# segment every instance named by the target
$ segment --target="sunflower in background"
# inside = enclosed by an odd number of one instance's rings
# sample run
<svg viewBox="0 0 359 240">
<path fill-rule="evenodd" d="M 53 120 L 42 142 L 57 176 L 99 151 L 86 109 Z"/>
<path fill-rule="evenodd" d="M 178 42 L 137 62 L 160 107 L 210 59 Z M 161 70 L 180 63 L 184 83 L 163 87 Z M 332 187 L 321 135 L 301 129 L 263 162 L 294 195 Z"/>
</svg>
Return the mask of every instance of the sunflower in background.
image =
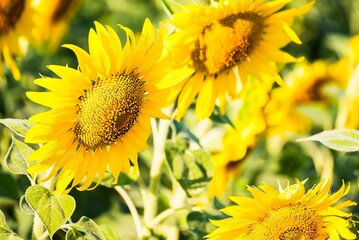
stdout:
<svg viewBox="0 0 359 240">
<path fill-rule="evenodd" d="M 336 128 L 340 128 L 359 129 L 359 114 L 357 113 L 357 109 L 359 105 L 359 34 L 353 36 L 349 39 L 350 47 L 349 57 L 351 69 L 351 75 L 346 88 L 344 97 L 340 103 L 339 107 L 338 114 L 336 121 Z"/>
<path fill-rule="evenodd" d="M 53 177 L 59 171 L 56 187 L 56 193 L 66 192 L 81 183 L 79 190 L 89 189 L 94 179 L 99 184 L 103 178 L 106 171 L 111 172 L 116 184 L 120 172 L 131 173 L 137 172 L 138 166 L 137 160 L 139 152 L 147 147 L 147 139 L 151 133 L 150 124 L 150 118 L 169 118 L 160 110 L 170 103 L 165 102 L 169 91 L 165 88 L 174 82 L 181 81 L 194 71 L 187 69 L 172 70 L 170 57 L 163 55 L 163 43 L 161 35 L 156 32 L 151 22 L 146 18 L 140 38 L 136 39 L 134 33 L 128 28 L 121 26 L 127 36 L 127 40 L 123 47 L 116 32 L 110 27 L 95 22 L 95 30 L 91 29 L 89 33 L 89 53 L 74 45 L 68 44 L 64 46 L 72 50 L 76 54 L 79 64 L 79 69 L 55 65 L 47 66 L 60 78 L 41 78 L 34 81 L 37 85 L 47 88 L 51 92 L 28 92 L 27 95 L 32 101 L 51 108 L 51 110 L 32 116 L 30 120 L 38 123 L 35 127 L 31 128 L 26 135 L 25 141 L 29 143 L 40 143 L 44 145 L 30 155 L 29 160 L 41 161 L 27 170 L 31 173 L 38 173 L 51 169 L 44 181 Z"/>
<path fill-rule="evenodd" d="M 240 100 L 240 105 L 236 114 L 233 118 L 233 126 L 227 125 L 222 140 L 222 147 L 213 153 L 214 171 L 213 177 L 209 185 L 209 196 L 219 196 L 225 192 L 228 187 L 230 182 L 239 174 L 241 165 L 251 148 L 255 147 L 258 135 L 265 130 L 265 123 L 263 113 L 263 109 L 268 99 L 268 88 L 266 88 L 259 82 L 253 79 L 250 79 L 247 84 L 243 96 Z"/>
<path fill-rule="evenodd" d="M 0 3 L 0 75 L 3 76 L 3 61 L 10 70 L 15 80 L 20 80 L 21 74 L 13 56 L 22 57 L 25 55 L 29 42 L 33 40 L 39 33 L 37 27 L 36 18 L 39 14 L 34 5 L 32 0 L 1 0 Z"/>
<path fill-rule="evenodd" d="M 37 3 L 36 7 L 39 13 L 42 23 L 39 27 L 42 34 L 41 36 L 36 36 L 38 37 L 38 41 L 47 43 L 50 47 L 50 48 L 54 49 L 59 46 L 59 42 L 68 30 L 69 23 L 76 13 L 83 2 L 83 0 L 41 0 Z"/>
<path fill-rule="evenodd" d="M 276 63 L 285 63 L 298 61 L 297 59 L 280 49 L 291 42 L 302 43 L 290 26 L 294 18 L 304 15 L 312 8 L 314 0 L 299 8 L 282 9 L 291 1 L 236 0 L 216 2 L 211 0 L 211 5 L 207 6 L 201 5 L 191 5 L 185 6 L 183 11 L 174 13 L 169 23 L 175 27 L 175 31 L 166 38 L 169 52 L 174 56 L 175 66 L 188 66 L 196 71 L 193 75 L 178 85 L 179 92 L 177 111 L 177 120 L 181 119 L 197 95 L 196 107 L 195 111 L 197 119 L 203 119 L 210 116 L 217 103 L 222 114 L 224 114 L 228 95 L 233 98 L 237 98 L 250 75 L 262 80 L 267 85 L 271 85 L 274 81 L 281 82 Z"/>
<path fill-rule="evenodd" d="M 205 237 L 212 240 L 219 239 L 247 239 L 245 240 L 288 239 L 319 240 L 328 239 L 329 236 L 331 240 L 347 239 L 356 239 L 356 235 L 348 230 L 351 213 L 343 212 L 343 208 L 357 205 L 350 199 L 340 203 L 336 203 L 350 191 L 350 185 L 345 189 L 344 182 L 340 189 L 334 193 L 330 193 L 330 182 L 323 179 L 319 184 L 305 192 L 304 182 L 297 181 L 297 183 L 278 190 L 266 185 L 262 185 L 258 187 L 249 187 L 248 191 L 252 194 L 253 198 L 247 197 L 233 196 L 229 198 L 237 204 L 220 210 L 231 217 L 220 220 L 211 220 L 213 224 L 220 227 Z"/>
<path fill-rule="evenodd" d="M 25 56 L 29 44 L 36 46 L 47 42 L 51 48 L 56 48 L 61 38 L 65 33 L 68 27 L 69 20 L 73 17 L 83 0 L 77 0 L 73 1 L 67 0 L 2 0 L 0 3 L 0 75 L 3 75 L 3 61 L 10 70 L 15 80 L 20 80 L 21 74 L 14 58 L 14 56 L 21 58 Z"/>
<path fill-rule="evenodd" d="M 332 128 L 332 121 L 333 117 L 330 113 L 330 104 L 336 104 L 340 95 L 342 94 L 348 81 L 350 73 L 349 64 L 347 60 L 341 60 L 332 64 L 322 60 L 318 60 L 313 63 L 304 62 L 298 63 L 293 70 L 285 78 L 286 84 L 272 90 L 269 101 L 265 109 L 267 125 L 267 131 L 269 135 L 281 135 L 286 136 L 289 134 L 299 134 L 308 133 L 314 124 L 322 124 L 320 126 L 325 129 Z"/>
</svg>

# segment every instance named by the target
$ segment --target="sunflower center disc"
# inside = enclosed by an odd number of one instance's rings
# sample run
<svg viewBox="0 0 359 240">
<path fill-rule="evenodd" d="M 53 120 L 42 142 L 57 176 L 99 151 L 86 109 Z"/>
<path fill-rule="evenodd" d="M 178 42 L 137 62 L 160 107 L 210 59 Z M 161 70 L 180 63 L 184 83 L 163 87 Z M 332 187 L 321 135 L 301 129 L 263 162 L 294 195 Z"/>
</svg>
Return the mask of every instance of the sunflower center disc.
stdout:
<svg viewBox="0 0 359 240">
<path fill-rule="evenodd" d="M 73 0 L 62 0 L 60 1 L 59 1 L 51 18 L 51 22 L 54 23 L 56 23 L 62 19 L 67 13 L 70 9 L 72 1 Z"/>
<path fill-rule="evenodd" d="M 0 3 L 0 35 L 7 33 L 10 29 L 14 28 L 16 24 L 19 19 L 20 18 L 25 6 L 25 0 L 1 0 Z"/>
<path fill-rule="evenodd" d="M 195 68 L 199 71 L 212 75 L 214 75 L 231 68 L 247 58 L 253 48 L 256 46 L 260 39 L 263 29 L 263 18 L 252 12 L 243 12 L 235 14 L 229 15 L 202 28 L 202 32 L 195 44 L 195 48 L 191 53 L 191 57 Z"/>
<path fill-rule="evenodd" d="M 299 205 L 290 205 L 274 210 L 272 210 L 264 217 L 251 226 L 251 230 L 248 234 L 246 239 L 269 239 L 292 240 L 309 240 L 317 238 L 317 231 L 322 224 L 322 219 L 315 210 Z"/>
<path fill-rule="evenodd" d="M 143 87 L 144 82 L 139 79 L 137 75 L 128 74 L 130 75 L 119 74 L 117 75 L 111 75 L 105 78 L 101 78 L 94 84 L 92 89 L 88 90 L 83 96 L 80 96 L 79 110 L 76 114 L 75 120 L 74 131 L 77 141 L 88 149 L 92 148 L 103 147 L 111 144 L 130 130 L 138 118 L 145 93 Z"/>
</svg>

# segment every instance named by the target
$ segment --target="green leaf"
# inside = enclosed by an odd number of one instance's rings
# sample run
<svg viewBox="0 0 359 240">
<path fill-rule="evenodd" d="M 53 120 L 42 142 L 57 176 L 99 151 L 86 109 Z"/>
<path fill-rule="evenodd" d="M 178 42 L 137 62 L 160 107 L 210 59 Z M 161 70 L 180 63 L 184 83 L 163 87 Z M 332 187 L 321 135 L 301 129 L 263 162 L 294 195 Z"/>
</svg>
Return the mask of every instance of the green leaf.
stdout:
<svg viewBox="0 0 359 240">
<path fill-rule="evenodd" d="M 119 235 L 115 231 L 114 229 L 108 226 L 101 226 L 101 232 L 102 232 L 104 237 L 106 238 L 104 239 L 109 239 L 113 240 L 120 239 Z"/>
<path fill-rule="evenodd" d="M 71 229 L 67 231 L 66 234 L 65 239 L 68 240 L 76 240 L 80 239 L 82 240 L 84 239 L 84 235 L 80 232 L 75 229 Z"/>
<path fill-rule="evenodd" d="M 212 159 L 210 154 L 204 150 L 200 149 L 196 150 L 184 150 L 188 144 L 176 144 L 183 140 L 176 140 L 174 141 L 168 141 L 166 144 L 165 150 L 167 162 L 175 178 L 179 183 L 189 197 L 191 197 L 200 194 L 207 186 L 213 175 L 213 164 Z"/>
<path fill-rule="evenodd" d="M 104 186 L 109 188 L 113 188 L 115 185 L 119 185 L 121 186 L 125 185 L 129 185 L 136 181 L 139 175 L 140 174 L 133 175 L 135 174 L 125 173 L 121 172 L 118 178 L 118 179 L 117 183 L 114 182 L 114 178 L 111 173 L 106 172 L 105 175 L 100 184 Z"/>
<path fill-rule="evenodd" d="M 29 166 L 27 160 L 28 157 L 34 150 L 26 144 L 18 140 L 13 136 L 12 137 L 12 142 L 7 153 L 5 157 L 5 164 L 11 173 L 16 174 L 30 175 L 27 173 L 27 169 Z"/>
<path fill-rule="evenodd" d="M 330 148 L 338 151 L 347 152 L 352 152 L 359 151 L 359 131 L 357 130 L 342 129 L 338 130 L 327 130 L 306 138 L 299 139 L 296 141 L 318 141 L 322 143 L 324 145 Z"/>
<path fill-rule="evenodd" d="M 206 231 L 206 226 L 209 221 L 208 222 L 208 217 L 206 214 L 196 211 L 192 212 L 190 212 L 187 217 L 187 221 L 188 227 L 190 231 L 193 238 L 196 239 L 203 239 L 207 232 Z"/>
<path fill-rule="evenodd" d="M 37 124 L 26 119 L 14 119 L 8 118 L 6 119 L 0 119 L 0 123 L 4 124 L 7 127 L 19 136 L 24 137 L 29 129 Z"/>
<path fill-rule="evenodd" d="M 227 114 L 222 115 L 220 112 L 219 107 L 217 106 L 215 106 L 214 110 L 210 117 L 210 119 L 214 122 L 224 124 L 228 124 L 232 127 L 235 128 L 234 124 L 232 122 L 228 116 Z"/>
<path fill-rule="evenodd" d="M 38 215 L 45 227 L 48 231 L 51 238 L 53 234 L 66 223 L 74 212 L 76 203 L 73 197 L 68 195 L 52 195 L 48 189 L 42 186 L 32 186 L 27 189 L 25 193 L 25 197 L 27 202 L 34 212 Z"/>
<path fill-rule="evenodd" d="M 5 217 L 2 211 L 0 209 L 0 239 L 15 240 L 19 240 L 23 239 L 19 237 L 6 225 L 5 218 Z"/>
<path fill-rule="evenodd" d="M 33 215 L 34 213 L 33 211 L 29 205 L 26 201 L 24 194 L 23 197 L 22 195 L 19 201 L 19 205 L 22 212 L 29 215 Z"/>
<path fill-rule="evenodd" d="M 350 219 L 349 224 L 350 222 L 349 230 L 355 234 L 358 240 L 359 238 L 359 217 L 355 215 L 352 215 L 354 216 Z"/>
<path fill-rule="evenodd" d="M 78 222 L 73 224 L 69 224 L 69 225 L 72 229 L 66 234 L 66 239 L 68 240 L 83 239 L 106 240 L 101 230 L 97 224 L 94 221 L 87 217 L 82 217 Z"/>
</svg>

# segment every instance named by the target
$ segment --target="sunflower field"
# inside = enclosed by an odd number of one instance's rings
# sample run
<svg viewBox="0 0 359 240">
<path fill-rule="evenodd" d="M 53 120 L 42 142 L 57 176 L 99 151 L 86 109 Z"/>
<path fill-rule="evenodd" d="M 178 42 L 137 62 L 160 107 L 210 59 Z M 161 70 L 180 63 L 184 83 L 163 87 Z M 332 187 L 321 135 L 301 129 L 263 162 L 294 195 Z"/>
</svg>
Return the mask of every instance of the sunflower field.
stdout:
<svg viewBox="0 0 359 240">
<path fill-rule="evenodd" d="M 143 239 L 196 240 L 200 239 L 291 240 L 359 239 L 359 63 L 359 0 L 321 0 L 0 0 L 0 240 L 63 240 L 122 240 Z"/>
</svg>

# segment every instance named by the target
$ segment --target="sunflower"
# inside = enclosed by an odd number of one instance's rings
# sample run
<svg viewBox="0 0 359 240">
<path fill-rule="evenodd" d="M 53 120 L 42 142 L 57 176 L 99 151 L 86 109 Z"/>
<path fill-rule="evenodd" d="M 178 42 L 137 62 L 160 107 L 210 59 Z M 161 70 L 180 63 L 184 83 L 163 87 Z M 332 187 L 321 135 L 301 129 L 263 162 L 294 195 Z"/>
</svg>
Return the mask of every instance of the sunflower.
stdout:
<svg viewBox="0 0 359 240">
<path fill-rule="evenodd" d="M 247 84 L 236 115 L 232 122 L 234 126 L 227 125 L 225 133 L 222 139 L 222 148 L 213 154 L 214 170 L 214 174 L 209 186 L 209 195 L 219 196 L 224 193 L 232 179 L 239 174 L 241 165 L 242 162 L 247 155 L 248 151 L 256 145 L 256 140 L 259 134 L 263 132 L 265 128 L 265 122 L 263 114 L 263 109 L 268 99 L 268 89 L 254 79 L 250 79 Z"/>
<path fill-rule="evenodd" d="M 359 76 L 359 34 L 353 36 L 349 39 L 350 47 L 349 55 L 349 59 L 351 67 L 351 75 L 346 88 L 345 92 L 344 97 L 340 103 L 339 107 L 338 114 L 336 121 L 336 128 L 345 128 L 354 129 L 359 128 L 359 116 L 357 113 L 357 107 L 359 103 L 359 84 L 358 80 Z"/>
<path fill-rule="evenodd" d="M 230 217 L 222 220 L 210 221 L 215 225 L 220 227 L 205 237 L 211 239 L 249 239 L 262 240 L 269 239 L 273 240 L 288 239 L 318 240 L 323 239 L 339 239 L 339 235 L 345 239 L 356 239 L 356 235 L 349 231 L 349 219 L 352 215 L 343 211 L 343 208 L 356 205 L 356 203 L 349 200 L 336 204 L 335 203 L 349 192 L 350 185 L 345 189 L 344 183 L 337 192 L 330 195 L 330 181 L 326 181 L 322 180 L 318 185 L 309 190 L 305 193 L 304 183 L 297 181 L 295 185 L 288 186 L 283 190 L 279 191 L 267 185 L 262 185 L 257 188 L 250 186 L 248 190 L 254 198 L 234 196 L 229 198 L 239 206 L 231 206 L 221 210 Z"/>
<path fill-rule="evenodd" d="M 41 42 L 45 41 L 48 42 L 49 46 L 53 48 L 57 47 L 59 42 L 68 29 L 69 22 L 75 14 L 83 2 L 83 0 L 43 0 L 38 3 L 37 8 L 42 20 L 42 23 L 39 27 L 42 33 L 38 40 Z"/>
<path fill-rule="evenodd" d="M 294 70 L 285 76 L 286 85 L 276 88 L 271 92 L 270 99 L 265 109 L 267 122 L 268 132 L 269 135 L 275 134 L 290 133 L 302 134 L 309 131 L 314 123 L 322 124 L 324 128 L 328 128 L 332 118 L 329 113 L 329 105 L 337 103 L 338 97 L 344 90 L 349 78 L 350 70 L 348 61 L 344 59 L 334 63 L 329 63 L 322 60 L 318 60 L 313 63 L 306 62 L 298 63 Z M 311 109 L 315 110 L 316 114 L 306 113 L 305 109 Z M 320 119 L 315 119 L 318 115 Z"/>
<path fill-rule="evenodd" d="M 177 119 L 181 119 L 190 105 L 197 96 L 196 110 L 196 118 L 201 119 L 209 117 L 217 103 L 223 115 L 225 111 L 226 99 L 229 96 L 233 98 L 238 97 L 250 74 L 268 84 L 272 84 L 275 80 L 280 83 L 281 79 L 278 74 L 276 63 L 286 63 L 298 60 L 280 49 L 293 41 L 298 44 L 302 43 L 290 26 L 294 18 L 302 15 L 309 11 L 313 5 L 313 1 L 297 9 L 293 8 L 282 10 L 291 0 L 277 1 L 251 0 L 230 0 L 226 1 L 212 2 L 210 6 L 198 5 L 184 6 L 184 11 L 173 14 L 173 18 L 167 21 L 176 28 L 175 32 L 166 37 L 166 42 L 169 51 L 174 57 L 175 64 L 179 66 L 189 66 L 195 70 L 195 74 L 184 81 L 179 85 L 178 108 Z"/>
<path fill-rule="evenodd" d="M 34 20 L 38 14 L 33 5 L 31 0 L 1 0 L 0 3 L 0 75 L 3 75 L 3 60 L 13 75 L 14 79 L 19 80 L 20 78 L 20 72 L 13 56 L 23 57 L 26 52 L 28 43 L 33 39 L 36 34 L 36 23 Z"/>
<path fill-rule="evenodd" d="M 47 88 L 51 92 L 28 92 L 27 96 L 34 102 L 51 108 L 50 110 L 33 116 L 29 120 L 39 123 L 29 130 L 24 141 L 31 143 L 45 144 L 29 156 L 29 160 L 40 160 L 40 162 L 27 170 L 31 173 L 38 173 L 50 169 L 45 181 L 51 178 L 59 172 L 56 187 L 56 192 L 63 192 L 79 185 L 78 190 L 88 189 L 93 181 L 97 179 L 96 187 L 102 180 L 106 171 L 111 171 L 116 184 L 120 172 L 127 172 L 137 171 L 138 165 L 137 160 L 139 151 L 147 147 L 146 141 L 150 133 L 150 117 L 167 118 L 160 110 L 168 104 L 166 100 L 168 93 L 166 86 L 181 80 L 193 72 L 189 69 L 181 69 L 171 70 L 171 60 L 163 54 L 163 43 L 161 35 L 156 32 L 150 21 L 146 18 L 140 38 L 136 39 L 134 33 L 128 28 L 120 26 L 127 36 L 126 43 L 122 46 L 119 37 L 111 27 L 95 22 L 95 29 L 89 29 L 89 53 L 74 45 L 67 44 L 63 46 L 70 49 L 76 54 L 79 64 L 79 69 L 55 65 L 47 66 L 60 78 L 42 78 L 34 80 L 37 85 Z"/>
</svg>

